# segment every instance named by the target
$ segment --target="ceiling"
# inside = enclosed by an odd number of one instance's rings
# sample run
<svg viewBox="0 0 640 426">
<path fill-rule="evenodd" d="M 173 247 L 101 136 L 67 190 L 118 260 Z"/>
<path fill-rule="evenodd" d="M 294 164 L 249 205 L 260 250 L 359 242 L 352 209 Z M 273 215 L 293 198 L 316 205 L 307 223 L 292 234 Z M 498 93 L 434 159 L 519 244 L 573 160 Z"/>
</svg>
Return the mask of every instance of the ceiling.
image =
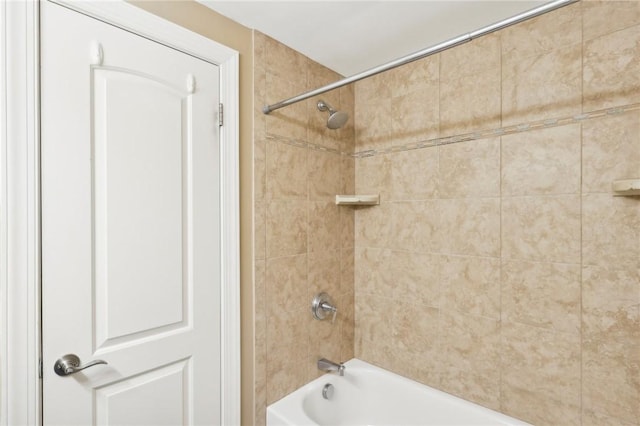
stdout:
<svg viewBox="0 0 640 426">
<path fill-rule="evenodd" d="M 468 32 L 472 31 L 546 3 L 546 1 L 516 0 L 490 1 L 402 1 L 398 0 L 366 1 L 243 1 L 196 0 L 202 4 L 246 26 L 260 31 L 345 76 L 352 75 Z"/>
</svg>

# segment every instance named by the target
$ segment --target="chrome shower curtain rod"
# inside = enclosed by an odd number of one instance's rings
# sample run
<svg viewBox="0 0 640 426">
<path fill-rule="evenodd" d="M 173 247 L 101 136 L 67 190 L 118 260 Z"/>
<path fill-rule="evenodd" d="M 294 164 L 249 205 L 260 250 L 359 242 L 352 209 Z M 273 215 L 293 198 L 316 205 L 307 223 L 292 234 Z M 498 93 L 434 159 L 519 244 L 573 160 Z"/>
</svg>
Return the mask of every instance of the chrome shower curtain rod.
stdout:
<svg viewBox="0 0 640 426">
<path fill-rule="evenodd" d="M 321 87 L 271 105 L 265 105 L 262 110 L 264 114 L 268 114 L 273 111 L 349 84 L 409 63 L 446 50 L 453 47 L 463 44 L 472 40 L 538 16 L 576 2 L 580 0 L 556 0 L 551 2 L 469 33 L 464 34 L 384 64 Z"/>
</svg>

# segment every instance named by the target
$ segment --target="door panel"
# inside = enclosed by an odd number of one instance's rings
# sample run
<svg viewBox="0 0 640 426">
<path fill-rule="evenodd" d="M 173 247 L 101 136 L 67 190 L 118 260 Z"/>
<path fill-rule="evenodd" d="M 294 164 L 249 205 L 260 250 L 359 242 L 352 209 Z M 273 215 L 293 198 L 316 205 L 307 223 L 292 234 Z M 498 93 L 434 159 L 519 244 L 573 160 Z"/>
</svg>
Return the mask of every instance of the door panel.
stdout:
<svg viewBox="0 0 640 426">
<path fill-rule="evenodd" d="M 189 252 L 188 224 L 193 221 L 187 208 L 189 201 L 189 130 L 191 115 L 188 95 L 151 78 L 122 71 L 93 69 L 93 120 L 95 131 L 93 151 L 94 174 L 93 179 L 95 276 L 96 338 L 98 349 L 137 337 L 161 332 L 179 325 L 187 326 L 185 315 L 188 311 Z M 145 316 L 138 315 L 141 309 L 145 311 Z"/>
<path fill-rule="evenodd" d="M 220 218 L 219 137 L 216 113 L 219 102 L 218 67 L 57 5 L 42 1 L 41 19 L 42 189 L 43 405 L 45 425 L 125 424 L 130 425 L 220 424 Z M 52 370 L 56 359 L 70 352 L 79 356 L 83 364 L 98 358 L 107 362 L 62 378 Z"/>
<path fill-rule="evenodd" d="M 167 366 L 152 370 L 128 380 L 118 381 L 96 389 L 95 396 L 96 416 L 97 424 L 104 425 L 109 424 L 124 425 L 135 424 L 164 425 L 189 424 L 192 417 L 191 407 L 187 399 L 185 390 L 190 387 L 189 360 L 183 360 Z"/>
</svg>

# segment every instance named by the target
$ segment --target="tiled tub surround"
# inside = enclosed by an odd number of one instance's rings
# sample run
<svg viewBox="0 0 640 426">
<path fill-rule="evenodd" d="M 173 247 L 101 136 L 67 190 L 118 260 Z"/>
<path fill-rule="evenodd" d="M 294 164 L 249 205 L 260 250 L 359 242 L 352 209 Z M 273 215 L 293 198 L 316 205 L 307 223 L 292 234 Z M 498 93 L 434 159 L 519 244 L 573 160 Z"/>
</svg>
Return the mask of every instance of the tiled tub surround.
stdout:
<svg viewBox="0 0 640 426">
<path fill-rule="evenodd" d="M 611 197 L 611 181 L 640 175 L 640 3 L 636 2 L 583 2 L 462 46 L 322 96 L 352 116 L 346 128 L 335 132 L 324 129 L 326 117 L 315 109 L 315 99 L 263 116 L 261 105 L 339 79 L 337 75 L 263 35 L 255 33 L 255 158 L 256 424 L 264 424 L 265 406 L 317 376 L 314 362 L 317 354 L 345 361 L 354 354 L 353 324 L 355 307 L 355 356 L 451 393 L 536 424 L 640 425 L 640 197 Z M 308 304 L 318 289 L 335 293 L 341 313 L 336 327 L 311 320 Z M 354 209 L 331 205 L 335 193 L 381 193 L 381 206 Z"/>
<path fill-rule="evenodd" d="M 337 361 L 352 359 L 354 350 L 353 285 L 353 209 L 335 206 L 334 199 L 337 193 L 354 193 L 355 159 L 340 153 L 354 153 L 354 102 L 353 87 L 347 87 L 325 94 L 321 98 L 335 107 L 349 113 L 350 121 L 340 130 L 326 129 L 327 114 L 317 110 L 314 99 L 275 111 L 266 117 L 261 110 L 263 105 L 336 80 L 342 77 L 262 34 L 254 31 L 254 160 L 255 270 L 255 425 L 265 424 L 266 406 L 320 375 L 315 363 L 320 356 Z M 311 313 L 311 302 L 314 295 L 324 290 L 331 295 L 338 309 L 337 322 L 313 320 Z"/>
<path fill-rule="evenodd" d="M 640 197 L 612 197 L 612 180 L 640 177 L 640 2 L 583 2 L 355 84 L 356 193 L 381 193 L 381 206 L 356 209 L 355 232 L 355 354 L 358 358 L 537 425 L 640 425 Z"/>
</svg>

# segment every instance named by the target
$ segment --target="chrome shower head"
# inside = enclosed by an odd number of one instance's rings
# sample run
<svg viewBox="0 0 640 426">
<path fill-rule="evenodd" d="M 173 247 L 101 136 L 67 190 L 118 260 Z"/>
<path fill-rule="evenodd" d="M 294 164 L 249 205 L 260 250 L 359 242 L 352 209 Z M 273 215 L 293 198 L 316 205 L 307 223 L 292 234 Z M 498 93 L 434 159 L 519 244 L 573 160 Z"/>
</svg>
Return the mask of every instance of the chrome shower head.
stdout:
<svg viewBox="0 0 640 426">
<path fill-rule="evenodd" d="M 342 127 L 347 121 L 349 117 L 347 113 L 342 111 L 337 111 L 331 106 L 327 103 L 320 99 L 317 103 L 317 107 L 319 111 L 329 111 L 329 117 L 327 121 L 327 127 L 331 129 L 338 129 Z"/>
</svg>

